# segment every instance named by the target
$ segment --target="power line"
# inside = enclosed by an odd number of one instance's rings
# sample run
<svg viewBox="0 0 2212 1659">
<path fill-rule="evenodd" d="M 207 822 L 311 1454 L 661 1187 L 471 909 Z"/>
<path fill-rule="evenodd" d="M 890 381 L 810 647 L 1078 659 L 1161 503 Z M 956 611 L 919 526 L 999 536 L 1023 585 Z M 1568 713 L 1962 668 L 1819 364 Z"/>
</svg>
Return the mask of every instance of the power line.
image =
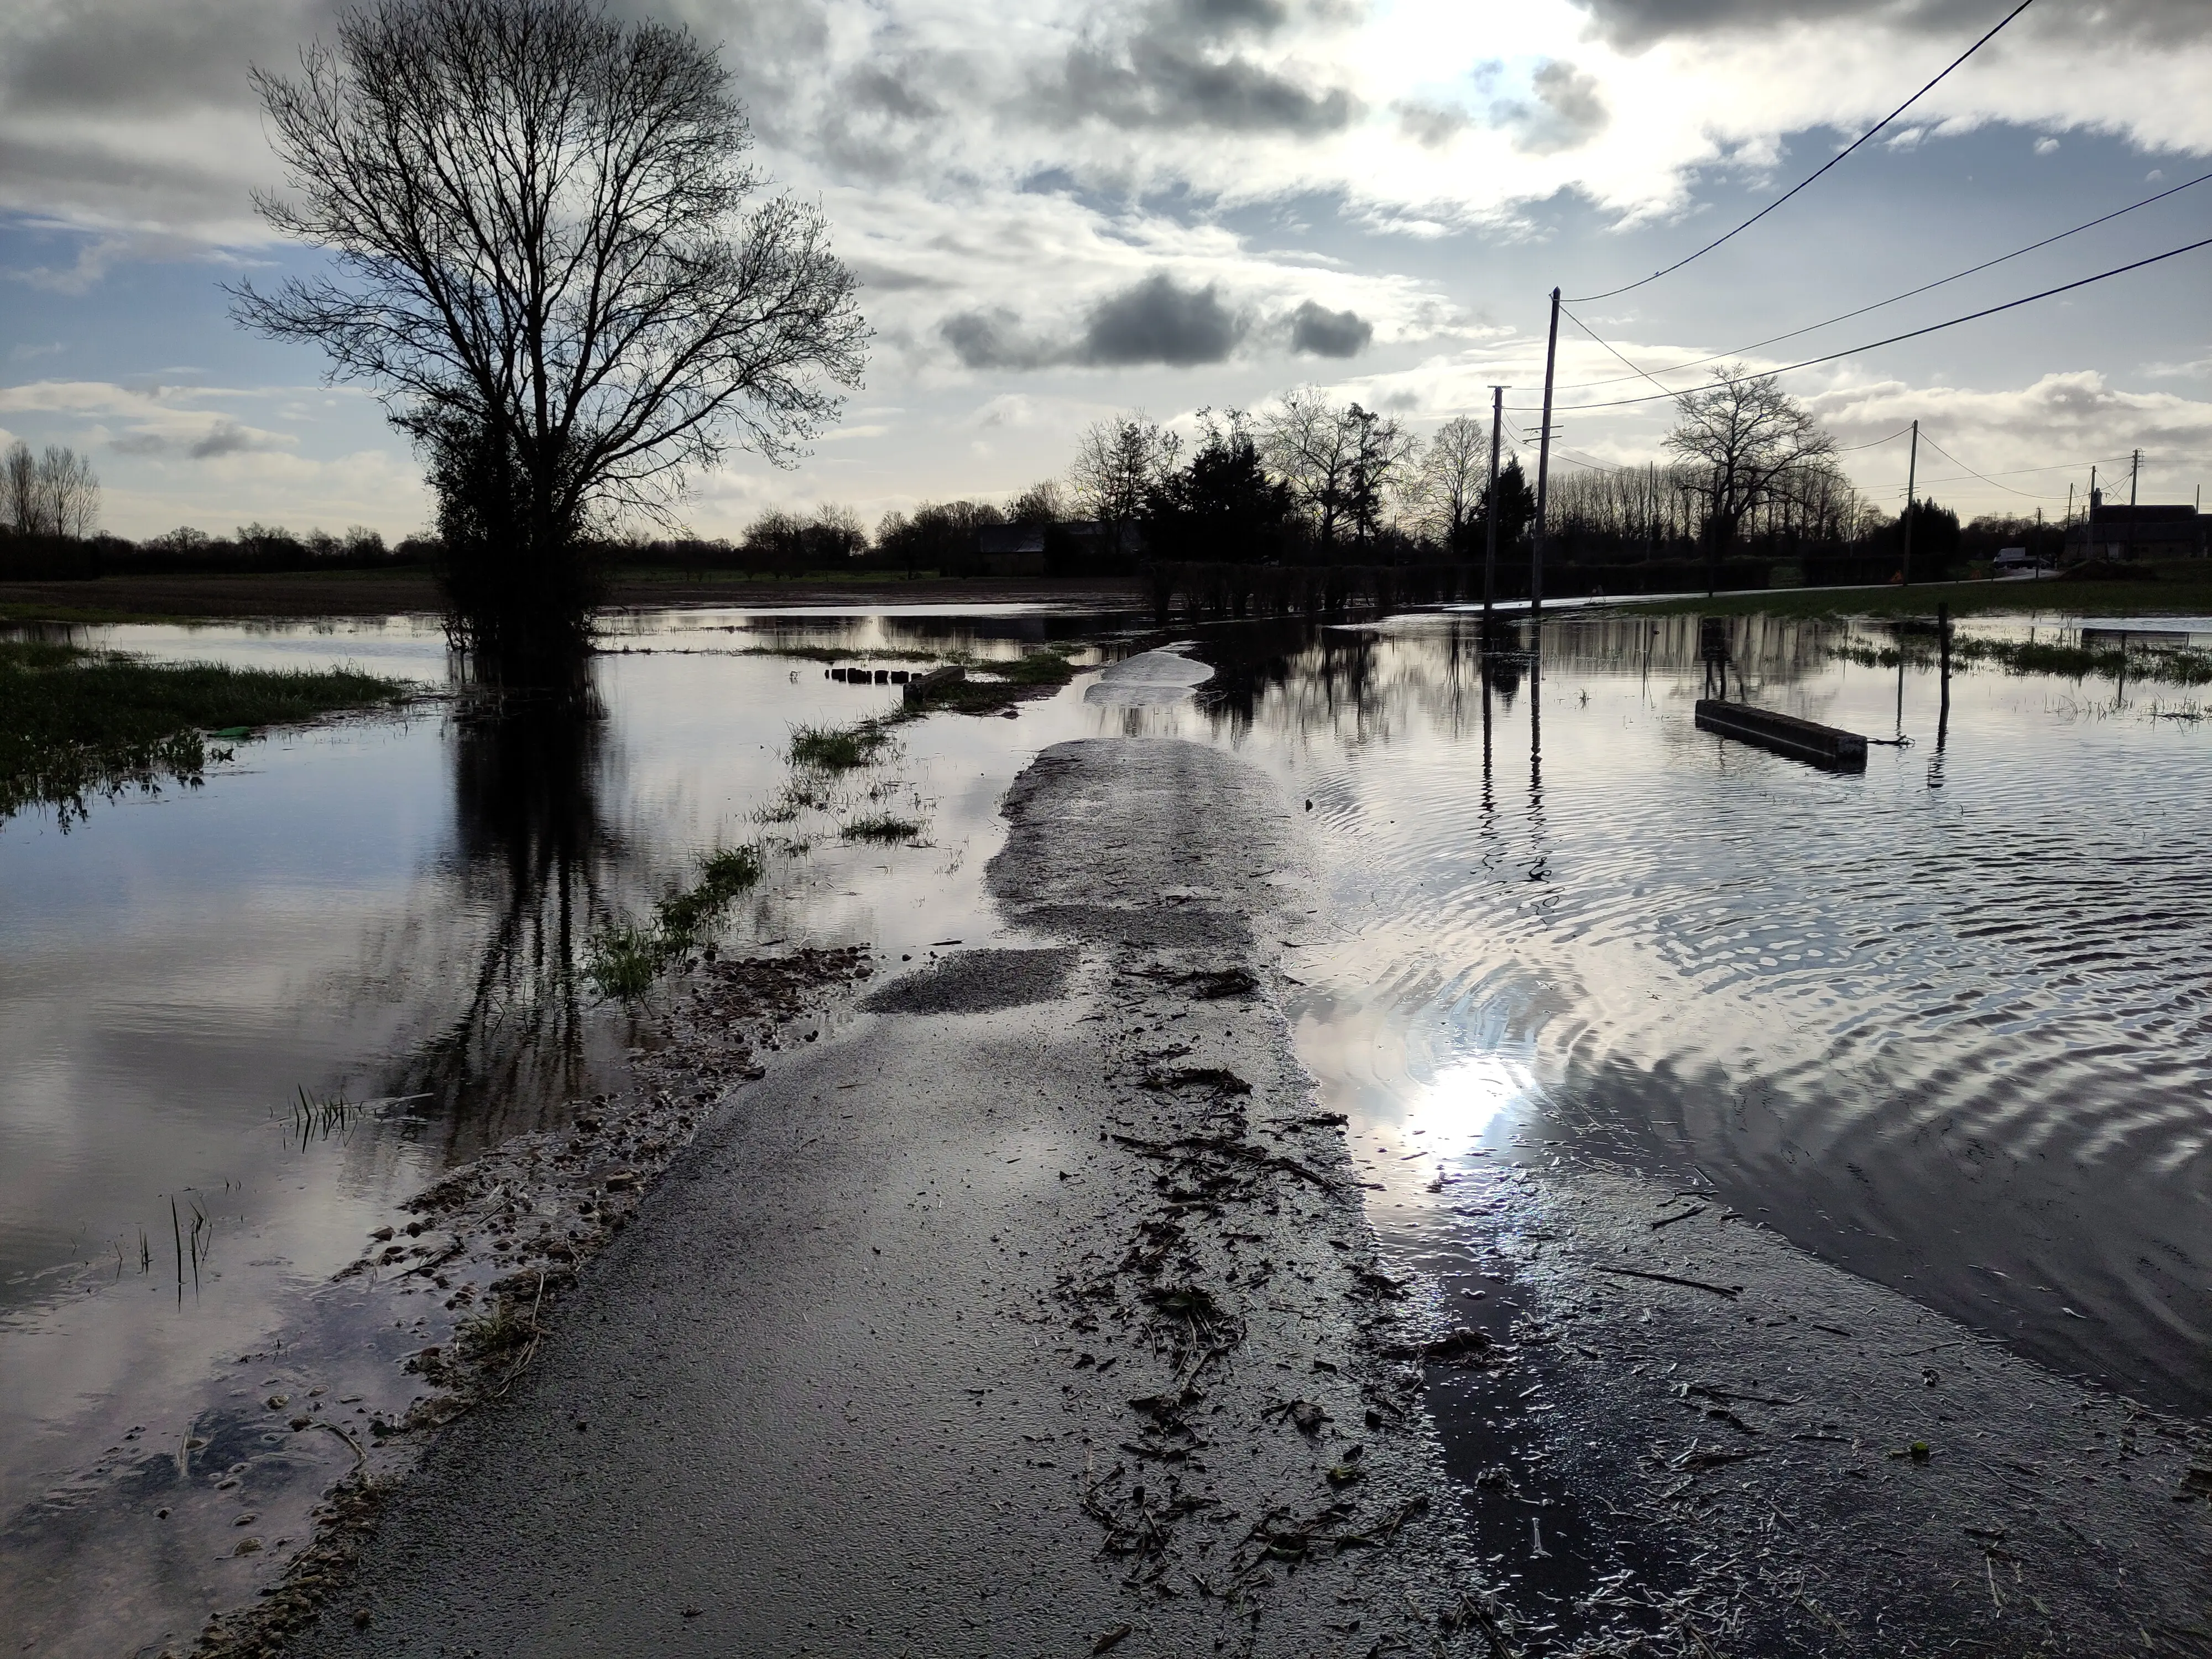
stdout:
<svg viewBox="0 0 2212 1659">
<path fill-rule="evenodd" d="M 1880 447 L 1905 436 L 1911 431 L 1910 425 L 1884 437 L 1861 445 L 1841 447 L 1832 453 L 1838 454 L 1856 453 Z"/>
<path fill-rule="evenodd" d="M 1923 430 L 1922 436 L 1930 447 L 1963 469 L 1966 473 L 1993 487 L 2027 499 L 2039 500 L 2057 499 L 2055 495 L 2015 489 L 1978 471 L 1938 444 Z"/>
<path fill-rule="evenodd" d="M 1980 49 L 2033 3 L 2033 0 L 2021 0 L 2012 11 L 1915 94 L 1798 185 L 1739 225 L 1683 258 L 1636 282 L 1601 293 L 1577 298 L 1571 303 L 1582 303 L 1608 298 L 1633 290 L 1674 272 L 1719 246 L 1780 207 L 1877 135 Z"/>
<path fill-rule="evenodd" d="M 1663 367 L 1661 373 L 1675 373 L 1747 354 L 1890 306 L 1981 272 L 2106 223 L 2212 179 L 2210 172 L 2094 219 L 1927 283 L 1833 317 L 1727 351 Z M 1650 380 L 1653 376 L 1607 345 L 1616 358 L 1635 373 L 1633 376 L 1615 377 L 1555 388 L 1559 391 L 1593 389 L 1617 384 L 1637 375 Z M 1577 325 L 1591 332 L 1577 318 Z"/>
<path fill-rule="evenodd" d="M 1825 354 L 1755 374 L 1722 380 L 1727 385 L 1784 374 L 1877 349 L 2012 310 L 2212 246 L 2212 238 L 2206 238 L 2171 250 L 1992 307 L 1851 348 Z M 1555 415 L 1627 406 L 1680 398 L 1680 392 L 1666 392 L 1656 394 L 1555 408 Z M 1512 412 L 1530 412 L 1526 405 Z"/>
</svg>

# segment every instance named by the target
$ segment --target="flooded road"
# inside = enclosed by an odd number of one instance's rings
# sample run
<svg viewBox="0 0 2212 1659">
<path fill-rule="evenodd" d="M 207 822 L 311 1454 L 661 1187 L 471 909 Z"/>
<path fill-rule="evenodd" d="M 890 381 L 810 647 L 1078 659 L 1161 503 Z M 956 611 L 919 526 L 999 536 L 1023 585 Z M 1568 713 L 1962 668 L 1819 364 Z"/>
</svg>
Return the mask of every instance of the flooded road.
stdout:
<svg viewBox="0 0 2212 1659">
<path fill-rule="evenodd" d="M 764 838 L 781 847 L 725 944 L 866 944 L 896 960 L 998 938 L 981 870 L 1005 836 L 999 801 L 1032 755 L 1067 737 L 1176 733 L 1231 745 L 1276 777 L 1318 832 L 1328 881 L 1292 955 L 1299 1052 L 1352 1126 L 1386 1239 L 1453 1226 L 1439 1173 L 1589 1156 L 1707 1181 L 1747 1216 L 2057 1368 L 2199 1413 L 2211 1397 L 2212 1239 L 2203 1140 L 2212 1049 L 2201 1007 L 2212 871 L 2198 804 L 2212 781 L 2212 733 L 2171 688 L 1960 672 L 1944 702 L 1934 667 L 1866 665 L 1893 636 L 1749 618 L 1728 625 L 1731 672 L 1754 702 L 1881 738 L 1863 776 L 1833 776 L 1695 730 L 1690 708 L 1711 677 L 1695 619 L 1561 618 L 1484 666 L 1473 617 L 1424 615 L 1361 628 L 1224 623 L 1001 719 L 942 715 L 907 726 L 886 763 L 787 818 L 790 730 L 883 713 L 899 694 L 764 648 L 811 647 L 900 667 L 936 653 L 1004 657 L 1054 638 L 1136 639 L 1133 619 L 1005 612 L 663 614 L 617 619 L 596 669 L 604 719 L 432 701 L 399 721 L 337 722 L 249 745 L 201 788 L 101 805 L 68 833 L 33 814 L 0 827 L 0 1508 L 88 1491 L 184 1443 L 211 1378 L 313 1321 L 326 1284 L 401 1200 L 508 1135 L 556 1124 L 619 1074 L 639 1031 L 572 972 L 593 932 L 647 909 L 716 847 Z M 447 661 L 434 625 L 115 629 L 100 643 L 243 664 L 349 662 L 444 687 Z M 924 824 L 910 845 L 846 842 L 839 821 L 888 805 Z M 179 1565 L 213 1597 L 250 1593 L 258 1564 Z M 340 1122 L 295 1115 L 302 1099 L 349 1103 Z"/>
<path fill-rule="evenodd" d="M 1835 775 L 1695 729 L 1690 708 L 1709 678 L 1695 620 L 1565 619 L 1548 623 L 1541 665 L 1502 659 L 1485 688 L 1468 623 L 1413 618 L 1267 652 L 1221 640 L 1218 702 L 1192 722 L 1271 762 L 1326 830 L 1340 936 L 1304 953 L 1301 1052 L 1336 1095 L 1381 1133 L 1391 1158 L 1525 1141 L 1546 1158 L 1583 1152 L 1695 1180 L 1810 1249 L 1938 1308 L 2055 1368 L 2197 1413 L 2212 1398 L 2212 1207 L 2208 1189 L 2212 1041 L 2203 994 L 2212 912 L 2212 850 L 2199 805 L 2212 784 L 2212 738 L 2185 692 L 1981 670 L 1952 676 L 1947 719 L 1936 666 L 1869 667 L 1852 660 L 1894 640 L 1754 617 L 1730 623 L 1733 670 L 1757 703 L 1880 738 L 1863 775 Z"/>
</svg>

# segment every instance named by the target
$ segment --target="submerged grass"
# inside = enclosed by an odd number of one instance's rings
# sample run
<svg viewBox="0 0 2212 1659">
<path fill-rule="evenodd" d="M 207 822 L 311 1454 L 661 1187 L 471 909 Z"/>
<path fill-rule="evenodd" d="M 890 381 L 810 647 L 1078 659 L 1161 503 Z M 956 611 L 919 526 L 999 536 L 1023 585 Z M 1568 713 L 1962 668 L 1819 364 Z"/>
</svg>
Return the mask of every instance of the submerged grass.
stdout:
<svg viewBox="0 0 2212 1659">
<path fill-rule="evenodd" d="M 2160 576 L 2142 580 L 1974 581 L 1844 589 L 1778 589 L 1662 600 L 1607 602 L 1607 611 L 1637 615 L 1765 616 L 1808 619 L 1926 616 L 1944 604 L 1954 617 L 1978 614 L 2125 616 L 2212 614 L 2212 569 L 2169 567 Z"/>
<path fill-rule="evenodd" d="M 197 787 L 210 758 L 222 758 L 228 750 L 210 747 L 209 738 L 237 739 L 268 726 L 300 722 L 341 709 L 397 707 L 419 693 L 419 688 L 349 670 L 278 671 L 234 668 L 204 663 L 167 664 L 47 641 L 0 641 L 0 821 L 33 805 L 57 807 L 64 827 L 82 817 L 94 798 L 113 799 L 133 788 L 150 792 L 166 780 Z"/>
<path fill-rule="evenodd" d="M 876 721 L 864 721 L 848 727 L 799 726 L 793 729 L 787 755 L 793 766 L 827 772 L 851 771 L 872 763 L 890 740 L 890 732 Z"/>
<path fill-rule="evenodd" d="M 943 653 L 930 650 L 872 648 L 860 649 L 794 644 L 744 647 L 739 654 L 786 658 L 833 665 L 844 663 L 906 662 L 934 662 L 942 659 Z"/>
<path fill-rule="evenodd" d="M 652 924 L 623 923 L 597 933 L 588 944 L 583 975 L 604 997 L 630 1001 L 645 995 L 664 969 L 697 946 L 735 899 L 757 884 L 765 872 L 765 853 L 759 846 L 750 845 L 717 850 L 702 862 L 698 881 L 656 903 Z"/>
<path fill-rule="evenodd" d="M 2051 642 L 2000 640 L 1954 636 L 1951 651 L 1954 666 L 1991 665 L 2010 674 L 2075 678 L 2130 678 L 2179 685 L 2212 684 L 2212 652 L 2193 647 L 2143 644 L 2090 647 Z M 1903 647 L 1854 642 L 1836 647 L 1833 654 L 1866 667 L 1894 668 L 1905 662 L 1923 666 L 1936 662 L 1938 653 L 1933 643 L 1923 642 Z"/>
<path fill-rule="evenodd" d="M 911 841 L 924 829 L 921 823 L 886 812 L 854 818 L 842 827 L 841 836 L 847 841 L 888 842 L 893 843 Z"/>
</svg>

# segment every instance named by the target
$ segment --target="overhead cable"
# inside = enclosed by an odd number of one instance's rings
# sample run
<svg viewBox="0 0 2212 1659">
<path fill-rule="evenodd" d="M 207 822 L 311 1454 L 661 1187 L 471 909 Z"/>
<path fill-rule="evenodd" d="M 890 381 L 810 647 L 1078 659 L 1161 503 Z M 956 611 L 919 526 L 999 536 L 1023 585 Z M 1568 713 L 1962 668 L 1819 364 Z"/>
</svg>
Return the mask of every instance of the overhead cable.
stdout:
<svg viewBox="0 0 2212 1659">
<path fill-rule="evenodd" d="M 1831 318 L 1727 351 L 1662 367 L 1659 373 L 1676 373 L 1747 354 L 1895 304 L 1992 268 L 2103 224 L 2212 179 L 2211 171 L 2187 181 L 2075 227 L 1942 277 Z M 1607 349 L 1635 374 L 1560 386 L 1558 391 L 1594 390 L 1638 377 L 1652 379 L 1650 373 L 1635 365 L 1608 344 Z M 1577 326 L 1589 330 L 1577 319 Z"/>
<path fill-rule="evenodd" d="M 2208 238 L 2008 301 L 1902 333 L 1747 375 L 1723 378 L 1720 383 L 1730 384 L 1789 373 L 1907 341 L 2008 311 L 2152 265 L 2211 246 L 2212 238 Z M 1555 406 L 1554 415 L 1633 405 L 1676 398 L 1685 394 L 1668 392 L 1577 405 Z M 1532 412 L 1528 406 L 1519 406 L 1513 412 Z"/>
<path fill-rule="evenodd" d="M 1575 304 L 1605 299 L 1633 290 L 1672 273 L 1723 245 L 1783 205 L 1883 131 L 2027 9 L 2033 0 L 2021 0 L 2008 14 L 1915 94 L 1798 185 L 1737 226 L 1680 260 L 1638 281 L 1598 294 L 1576 298 Z"/>
</svg>

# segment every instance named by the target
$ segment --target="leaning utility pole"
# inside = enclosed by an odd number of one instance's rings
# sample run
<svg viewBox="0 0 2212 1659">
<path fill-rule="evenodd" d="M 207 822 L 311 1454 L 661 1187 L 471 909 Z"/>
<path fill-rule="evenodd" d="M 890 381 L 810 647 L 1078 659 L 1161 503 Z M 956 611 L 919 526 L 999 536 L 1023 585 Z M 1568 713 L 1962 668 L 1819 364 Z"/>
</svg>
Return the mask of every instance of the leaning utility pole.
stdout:
<svg viewBox="0 0 2212 1659">
<path fill-rule="evenodd" d="M 1540 627 L 1544 544 L 1547 530 L 1548 453 L 1551 438 L 1555 361 L 1561 290 L 1556 286 L 1551 294 L 1551 309 L 1539 445 L 1539 462 L 1531 571 L 1531 627 Z M 1531 649 L 1538 648 L 1540 641 L 1532 631 Z"/>
<path fill-rule="evenodd" d="M 1487 535 L 1483 583 L 1482 635 L 1486 650 L 1492 633 L 1498 525 L 1498 483 L 1502 428 L 1502 401 L 1504 386 L 1494 385 L 1492 431 L 1487 488 Z"/>
<path fill-rule="evenodd" d="M 1917 457 L 1918 423 L 1917 418 L 1911 422 L 1911 438 L 1908 471 L 1908 491 L 1903 526 L 1901 574 L 1903 586 L 1910 586 L 1911 579 L 1911 565 L 1917 478 Z"/>
</svg>

